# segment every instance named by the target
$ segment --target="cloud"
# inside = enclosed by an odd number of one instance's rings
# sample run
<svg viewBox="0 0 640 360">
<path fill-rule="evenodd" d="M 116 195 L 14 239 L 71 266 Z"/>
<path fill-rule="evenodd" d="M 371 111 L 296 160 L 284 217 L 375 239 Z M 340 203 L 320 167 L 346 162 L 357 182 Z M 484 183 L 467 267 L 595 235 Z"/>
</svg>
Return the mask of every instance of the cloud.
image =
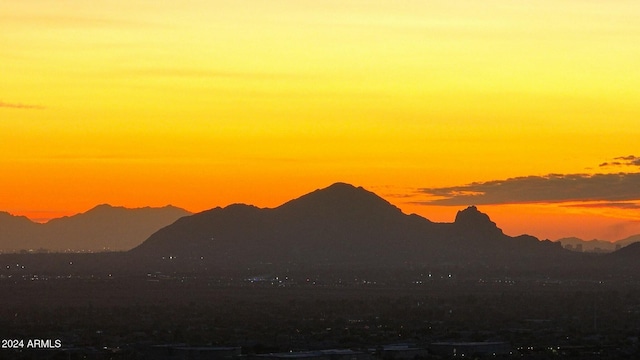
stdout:
<svg viewBox="0 0 640 360">
<path fill-rule="evenodd" d="M 640 173 L 619 173 L 615 174 L 551 174 L 544 176 L 529 176 L 482 182 L 476 182 L 461 186 L 418 189 L 424 194 L 437 199 L 417 202 L 426 205 L 465 206 L 474 204 L 479 205 L 525 203 L 539 203 L 595 201 L 602 201 L 617 202 L 635 200 L 640 200 Z"/>
<path fill-rule="evenodd" d="M 576 204 L 571 204 L 563 205 L 563 207 L 568 207 L 591 208 L 614 208 L 626 210 L 631 209 L 640 209 L 640 203 L 626 202 L 597 202 L 593 203 L 589 202 L 590 203 Z"/>
<path fill-rule="evenodd" d="M 9 102 L 0 101 L 0 108 L 18 109 L 29 110 L 40 110 L 44 109 L 44 107 L 39 105 L 28 104 L 16 103 L 7 103 Z"/>
<path fill-rule="evenodd" d="M 633 155 L 628 155 L 630 156 L 625 156 L 613 158 L 616 160 L 629 160 L 631 161 L 637 159 L 637 157 Z"/>
<path fill-rule="evenodd" d="M 614 158 L 615 161 L 604 162 L 599 165 L 600 167 L 623 166 L 640 166 L 640 157 L 632 155 L 627 155 L 629 156 L 623 156 Z"/>
</svg>

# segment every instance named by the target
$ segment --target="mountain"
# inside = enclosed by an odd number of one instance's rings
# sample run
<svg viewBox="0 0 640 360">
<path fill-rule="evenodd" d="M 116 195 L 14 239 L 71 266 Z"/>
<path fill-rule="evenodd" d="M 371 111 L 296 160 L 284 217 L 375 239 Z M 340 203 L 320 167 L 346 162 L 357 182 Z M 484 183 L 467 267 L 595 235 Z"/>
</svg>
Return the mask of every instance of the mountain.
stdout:
<svg viewBox="0 0 640 360">
<path fill-rule="evenodd" d="M 40 236 L 40 232 L 41 224 L 35 223 L 23 216 L 15 216 L 5 212 L 0 212 L 0 251 L 11 251 L 19 249 L 36 249 L 41 247 Z"/>
<path fill-rule="evenodd" d="M 570 250 L 575 251 L 582 252 L 580 251 L 589 252 L 611 252 L 616 250 L 616 244 L 609 241 L 603 240 L 594 239 L 590 240 L 585 240 L 575 237 L 568 237 L 555 240 L 562 244 L 562 246 Z"/>
<path fill-rule="evenodd" d="M 635 242 L 604 256 L 602 262 L 610 269 L 620 269 L 630 274 L 637 273 L 640 269 L 640 248 L 640 242 Z"/>
<path fill-rule="evenodd" d="M 383 266 L 404 264 L 488 262 L 502 264 L 553 261 L 569 253 L 559 245 L 548 241 L 542 242 L 532 236 L 508 237 L 483 213 L 473 206 L 459 212 L 454 223 L 435 223 L 417 215 L 407 215 L 379 196 L 362 188 L 342 183 L 336 183 L 326 188 L 317 190 L 274 208 L 258 208 L 250 205 L 236 204 L 223 208 L 217 208 L 183 218 L 157 232 L 129 253 L 141 261 L 156 261 L 153 266 L 168 260 L 188 266 L 198 263 L 223 267 L 245 267 L 259 264 L 319 266 Z"/>
<path fill-rule="evenodd" d="M 105 205 L 100 205 L 86 212 L 68 217 L 55 219 L 43 224 L 35 223 L 24 217 L 19 217 L 4 213 L 0 213 L 0 250 L 8 251 L 48 249 L 50 251 L 92 251 L 115 250 L 128 250 L 138 245 L 145 239 L 159 229 L 170 224 L 179 218 L 191 214 L 185 210 L 171 206 L 160 208 L 147 208 L 130 209 Z"/>
<path fill-rule="evenodd" d="M 633 235 L 623 239 L 619 240 L 614 243 L 616 245 L 620 245 L 620 247 L 625 247 L 631 244 L 638 242 L 640 242 L 640 234 L 636 234 L 638 235 Z"/>
<path fill-rule="evenodd" d="M 138 247 L 132 253 L 184 258 L 198 258 L 202 256 L 215 260 L 216 264 L 293 263 L 305 263 L 366 262 L 387 257 L 400 257 L 405 250 L 405 242 L 409 240 L 408 232 L 432 226 L 431 222 L 418 217 L 407 217 L 397 208 L 370 192 L 345 184 L 339 183 L 322 190 L 318 190 L 273 209 L 261 209 L 250 205 L 236 204 L 223 208 L 217 208 L 184 218 L 159 231 Z"/>
<path fill-rule="evenodd" d="M 613 242 L 595 239 L 591 240 L 585 240 L 575 237 L 569 237 L 556 240 L 556 242 L 562 243 L 562 246 L 570 250 L 576 251 L 593 252 L 599 253 L 612 252 L 636 242 L 640 242 L 640 234 L 638 234 Z"/>
</svg>

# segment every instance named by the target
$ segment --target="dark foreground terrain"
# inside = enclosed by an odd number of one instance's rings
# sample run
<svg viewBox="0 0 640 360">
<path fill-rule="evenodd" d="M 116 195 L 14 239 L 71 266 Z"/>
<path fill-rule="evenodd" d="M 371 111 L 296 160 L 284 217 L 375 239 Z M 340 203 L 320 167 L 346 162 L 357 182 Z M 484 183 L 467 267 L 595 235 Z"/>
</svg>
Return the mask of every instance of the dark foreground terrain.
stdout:
<svg viewBox="0 0 640 360">
<path fill-rule="evenodd" d="M 52 349 L 0 349 L 0 358 L 121 359 L 155 358 L 148 352 L 153 344 L 183 344 L 191 346 L 238 346 L 244 355 L 323 349 L 351 349 L 362 350 L 380 358 L 393 358 L 374 351 L 390 344 L 407 344 L 427 351 L 411 358 L 450 358 L 429 351 L 430 345 L 436 343 L 498 342 L 507 344 L 509 350 L 501 354 L 474 354 L 479 358 L 596 358 L 603 359 L 636 358 L 640 353 L 638 339 L 640 332 L 640 283 L 632 278 L 601 278 L 596 280 L 552 279 L 523 275 L 516 278 L 465 273 L 441 269 L 430 271 L 379 272 L 352 274 L 321 274 L 317 272 L 279 274 L 187 275 L 152 273 L 140 276 L 91 276 L 3 275 L 0 279 L 0 334 L 2 339 L 34 340 L 59 340 L 60 347 Z"/>
</svg>

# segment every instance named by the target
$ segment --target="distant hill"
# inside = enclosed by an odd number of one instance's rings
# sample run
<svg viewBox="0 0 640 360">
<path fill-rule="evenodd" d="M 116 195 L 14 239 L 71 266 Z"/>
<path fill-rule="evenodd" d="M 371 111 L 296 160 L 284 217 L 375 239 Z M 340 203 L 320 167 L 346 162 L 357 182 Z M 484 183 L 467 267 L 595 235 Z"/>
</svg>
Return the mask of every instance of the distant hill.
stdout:
<svg viewBox="0 0 640 360">
<path fill-rule="evenodd" d="M 622 258 L 631 257 L 637 259 L 639 258 L 640 254 L 640 243 L 636 242 L 626 246 L 613 253 L 608 255 L 609 258 L 617 259 Z"/>
<path fill-rule="evenodd" d="M 636 234 L 638 235 L 633 235 L 623 239 L 619 240 L 615 242 L 616 245 L 620 245 L 621 247 L 625 247 L 631 244 L 638 242 L 640 242 L 640 234 Z"/>
<path fill-rule="evenodd" d="M 68 217 L 55 219 L 43 224 L 35 223 L 24 217 L 14 216 L 7 213 L 0 213 L 0 251 L 9 252 L 24 250 L 39 251 L 92 251 L 115 250 L 128 250 L 138 245 L 157 230 L 172 223 L 179 218 L 191 214 L 185 210 L 171 206 L 160 208 L 145 208 L 129 209 L 122 207 L 115 207 L 108 205 L 100 205 L 86 212 Z"/>
<path fill-rule="evenodd" d="M 556 240 L 556 242 L 562 243 L 562 246 L 573 251 L 596 252 L 612 252 L 620 248 L 622 248 L 636 242 L 640 242 L 640 234 L 638 234 L 613 242 L 595 239 L 591 240 L 585 240 L 575 237 L 569 237 Z"/>
<path fill-rule="evenodd" d="M 136 231 L 143 232 L 138 226 L 156 218 L 157 212 L 173 214 L 171 219 L 165 218 L 163 224 L 145 230 L 152 234 L 143 242 L 127 252 L 100 254 L 11 254 L 1 256 L 6 273 L 11 274 L 23 271 L 63 274 L 125 273 L 132 274 L 181 274 L 197 272 L 226 273 L 233 277 L 244 274 L 295 273 L 331 273 L 337 276 L 353 276 L 354 272 L 386 274 L 392 277 L 396 271 L 419 271 L 436 268 L 495 276 L 597 278 L 614 275 L 627 277 L 640 271 L 640 245 L 633 244 L 609 254 L 584 253 L 566 250 L 558 242 L 542 241 L 528 235 L 513 237 L 507 235 L 484 213 L 474 206 L 458 211 L 454 223 L 436 223 L 415 214 L 408 215 L 370 191 L 344 183 L 336 183 L 326 188 L 316 190 L 275 208 L 263 208 L 242 204 L 216 208 L 184 217 L 184 210 L 169 207 L 161 209 L 127 209 L 101 205 L 85 213 L 37 225 L 24 218 L 0 212 L 0 236 L 12 235 L 19 241 L 15 247 L 35 246 L 53 249 L 52 243 L 78 248 L 93 246 L 127 246 L 125 242 L 117 243 Z M 129 243 L 140 242 L 140 237 Z"/>
<path fill-rule="evenodd" d="M 35 223 L 23 216 L 15 216 L 5 212 L 0 212 L 0 251 L 13 251 L 21 249 L 35 249 L 40 248 L 42 244 L 40 231 L 42 227 L 42 224 Z"/>
<path fill-rule="evenodd" d="M 564 248 L 574 251 L 595 252 L 611 252 L 616 250 L 616 245 L 610 241 L 594 239 L 590 240 L 585 240 L 575 237 L 566 237 L 555 241 L 561 243 Z"/>
<path fill-rule="evenodd" d="M 239 204 L 214 209 L 183 218 L 157 232 L 129 253 L 142 261 L 150 261 L 151 267 L 165 260 L 190 266 L 197 263 L 226 267 L 240 267 L 261 264 L 274 264 L 280 266 L 381 266 L 434 263 L 443 264 L 449 263 L 464 264 L 471 262 L 515 266 L 526 264 L 561 263 L 559 259 L 571 255 L 558 244 L 528 236 L 511 237 L 506 235 L 483 213 L 473 206 L 459 212 L 454 223 L 435 223 L 416 215 L 407 215 L 377 195 L 362 188 L 338 182 L 324 189 L 320 189 L 271 209 Z"/>
<path fill-rule="evenodd" d="M 620 269 L 624 270 L 631 275 L 632 274 L 636 274 L 640 269 L 640 242 L 634 242 L 614 252 L 607 254 L 603 257 L 602 262 L 610 269 Z"/>
</svg>

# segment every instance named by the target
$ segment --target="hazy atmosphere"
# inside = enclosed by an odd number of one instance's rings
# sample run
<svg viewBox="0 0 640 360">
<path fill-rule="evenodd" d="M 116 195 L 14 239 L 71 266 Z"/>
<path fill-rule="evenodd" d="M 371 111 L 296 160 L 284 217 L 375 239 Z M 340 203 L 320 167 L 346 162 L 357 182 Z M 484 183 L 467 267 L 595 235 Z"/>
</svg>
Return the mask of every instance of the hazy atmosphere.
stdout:
<svg viewBox="0 0 640 360">
<path fill-rule="evenodd" d="M 639 5 L 633 1 L 362 1 L 2 1 L 0 15 L 0 168 L 0 210 L 39 221 L 84 212 L 101 203 L 130 207 L 174 205 L 193 212 L 240 202 L 267 208 L 338 181 L 365 186 L 408 213 L 417 213 L 433 221 L 452 222 L 458 210 L 475 203 L 510 235 L 531 234 L 543 239 L 576 236 L 614 241 L 640 232 L 640 154 L 637 140 L 640 136 Z"/>
<path fill-rule="evenodd" d="M 640 1 L 547 0 L 226 0 L 0 0 L 0 359 L 408 360 L 489 359 L 640 359 Z"/>
</svg>

